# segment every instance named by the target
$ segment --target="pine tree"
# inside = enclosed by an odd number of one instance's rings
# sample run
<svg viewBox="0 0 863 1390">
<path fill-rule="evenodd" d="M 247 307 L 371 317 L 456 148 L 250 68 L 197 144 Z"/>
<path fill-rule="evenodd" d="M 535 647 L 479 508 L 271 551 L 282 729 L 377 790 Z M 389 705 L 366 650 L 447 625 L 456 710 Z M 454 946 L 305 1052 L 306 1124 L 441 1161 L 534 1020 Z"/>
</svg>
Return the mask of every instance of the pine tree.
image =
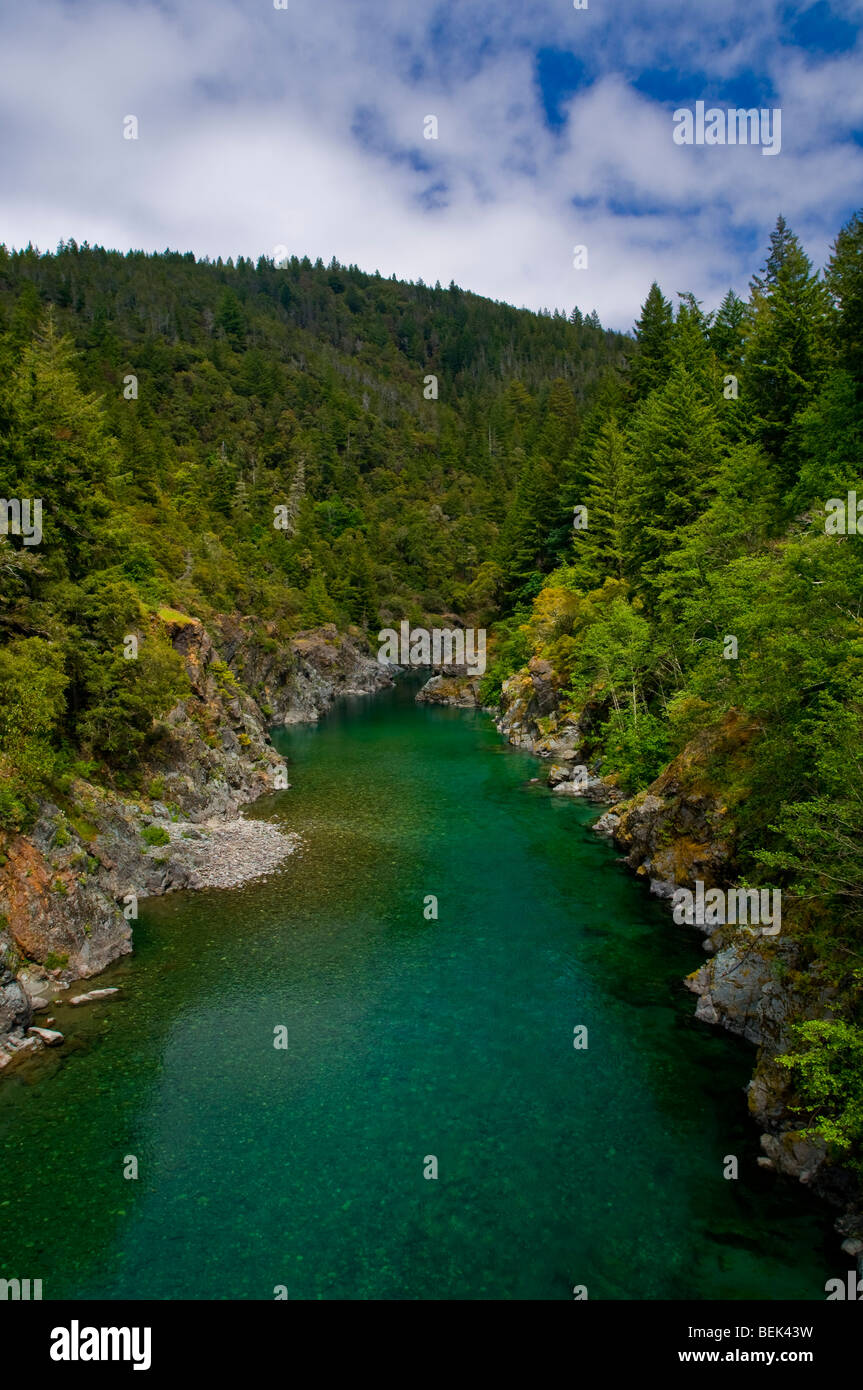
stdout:
<svg viewBox="0 0 863 1390">
<path fill-rule="evenodd" d="M 246 333 L 245 317 L 240 303 L 235 293 L 227 287 L 221 297 L 216 318 L 216 325 L 225 335 L 232 347 L 238 350 L 244 346 Z"/>
<path fill-rule="evenodd" d="M 501 557 L 508 591 L 513 594 L 536 592 L 540 576 L 551 568 L 550 536 L 556 517 L 557 493 L 552 472 L 545 460 L 531 459 L 523 466 L 513 502 L 501 532 Z"/>
<path fill-rule="evenodd" d="M 119 457 L 115 440 L 109 435 L 98 397 L 82 393 L 76 373 L 74 347 L 70 339 L 58 335 L 50 309 L 43 325 L 24 351 L 10 390 L 9 403 L 12 419 L 6 448 L 9 471 L 4 496 L 28 496 L 42 500 L 44 512 L 43 527 L 46 538 L 63 540 L 58 555 L 45 551 L 55 566 L 64 555 L 72 573 L 87 567 L 86 553 L 102 548 L 102 519 L 108 510 L 106 491 L 118 469 Z"/>
<path fill-rule="evenodd" d="M 630 447 L 633 474 L 625 534 L 631 575 L 637 587 L 647 590 L 654 588 L 665 556 L 677 545 L 680 530 L 694 521 L 707 500 L 721 460 L 721 441 L 716 411 L 695 380 L 678 365 L 661 391 L 654 392 L 641 408 L 632 428 Z"/>
<path fill-rule="evenodd" d="M 832 254 L 827 266 L 825 280 L 835 311 L 832 327 L 832 337 L 839 366 L 852 376 L 859 394 L 863 396 L 863 213 L 858 212 L 840 232 L 832 249 Z"/>
<path fill-rule="evenodd" d="M 753 278 L 747 316 L 747 333 L 741 401 L 751 437 L 778 462 L 784 490 L 790 489 L 797 479 L 800 461 L 799 441 L 792 435 L 794 417 L 808 405 L 820 375 L 823 359 L 816 340 L 825 323 L 827 303 L 825 292 L 798 240 L 781 216 L 771 236 L 769 257 L 761 274 Z"/>
<path fill-rule="evenodd" d="M 694 381 L 710 396 L 717 385 L 717 372 L 709 341 L 711 316 L 704 314 L 699 303 L 691 292 L 679 294 L 680 303 L 673 329 L 671 348 L 671 366 L 681 366 Z"/>
<path fill-rule="evenodd" d="M 573 566 L 585 587 L 599 587 L 607 577 L 622 579 L 627 571 L 626 517 L 629 507 L 629 495 L 632 484 L 632 474 L 624 437 L 613 415 L 604 424 L 594 447 L 586 474 L 587 488 L 585 500 L 588 516 L 587 529 L 573 531 Z"/>
<path fill-rule="evenodd" d="M 709 328 L 709 342 L 721 367 L 728 372 L 739 375 L 742 364 L 744 345 L 744 325 L 746 313 L 746 304 L 730 289 L 725 296 Z"/>
<path fill-rule="evenodd" d="M 631 364 L 630 374 L 634 395 L 637 400 L 644 399 L 652 391 L 662 386 L 670 368 L 673 333 L 673 321 L 672 306 L 663 296 L 657 283 L 653 282 L 636 325 L 635 334 L 637 348 Z"/>
<path fill-rule="evenodd" d="M 223 440 L 218 456 L 210 462 L 210 503 L 215 510 L 225 517 L 229 517 L 236 494 L 237 473 L 227 454 L 226 446 Z"/>
<path fill-rule="evenodd" d="M 335 605 L 328 592 L 325 577 L 317 568 L 309 579 L 301 619 L 304 626 L 313 627 L 336 621 L 338 615 Z"/>
</svg>

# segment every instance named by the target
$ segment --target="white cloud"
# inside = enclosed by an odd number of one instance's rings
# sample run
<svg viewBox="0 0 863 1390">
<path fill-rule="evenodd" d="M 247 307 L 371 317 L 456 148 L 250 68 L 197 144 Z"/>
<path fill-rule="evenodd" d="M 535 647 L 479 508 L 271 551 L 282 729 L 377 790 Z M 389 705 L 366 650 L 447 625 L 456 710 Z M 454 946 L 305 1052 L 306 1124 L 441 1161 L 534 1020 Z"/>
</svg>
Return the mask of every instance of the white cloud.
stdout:
<svg viewBox="0 0 863 1390">
<path fill-rule="evenodd" d="M 690 288 L 712 305 L 730 282 L 741 290 L 756 267 L 743 247 L 754 231 L 763 245 L 780 210 L 820 258 L 849 210 L 849 190 L 861 184 L 863 150 L 846 139 L 863 106 L 856 53 L 816 61 L 781 43 L 774 0 L 735 0 L 694 12 L 688 0 L 630 1 L 577 13 L 561 3 L 493 4 L 486 0 L 431 10 L 394 0 L 291 0 L 288 12 L 226 0 L 170 5 L 49 1 L 4 13 L 0 21 L 0 118 L 4 123 L 2 240 L 49 248 L 68 236 L 117 247 L 174 248 L 215 256 L 270 253 L 275 245 L 429 282 L 454 280 L 476 291 L 531 307 L 595 308 L 611 326 L 629 327 L 653 277 L 670 293 Z M 669 109 L 629 86 L 632 70 L 707 70 L 716 83 L 754 67 L 773 80 L 783 111 L 783 153 L 768 160 L 756 149 L 674 147 Z M 546 127 L 535 79 L 536 49 L 566 45 L 599 69 L 595 82 L 567 102 L 568 126 L 557 134 Z M 572 246 L 583 241 L 589 247 L 589 271 L 572 269 Z M 126 114 L 140 117 L 140 140 L 121 138 Z M 426 114 L 439 116 L 440 140 L 421 138 Z M 421 195 L 439 183 L 444 206 L 430 211 Z M 363 110 L 375 128 L 367 142 L 354 132 Z M 412 166 L 410 152 L 432 166 L 430 173 Z"/>
</svg>

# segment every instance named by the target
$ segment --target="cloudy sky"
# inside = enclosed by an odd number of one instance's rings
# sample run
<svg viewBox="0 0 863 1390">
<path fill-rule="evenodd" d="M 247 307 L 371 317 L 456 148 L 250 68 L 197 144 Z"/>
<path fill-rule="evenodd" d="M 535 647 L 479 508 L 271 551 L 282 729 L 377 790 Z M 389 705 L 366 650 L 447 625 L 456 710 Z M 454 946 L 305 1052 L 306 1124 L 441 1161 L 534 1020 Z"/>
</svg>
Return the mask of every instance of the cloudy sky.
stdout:
<svg viewBox="0 0 863 1390">
<path fill-rule="evenodd" d="M 0 241 L 48 250 L 67 237 L 118 248 L 194 250 L 200 256 L 272 255 L 276 247 L 429 283 L 450 281 L 521 306 L 596 309 L 608 326 L 629 328 L 653 277 L 669 296 L 690 288 L 712 308 L 730 284 L 743 291 L 781 211 L 820 265 L 839 227 L 863 201 L 863 0 L 588 0 L 587 10 L 556 0 L 286 0 L 174 0 L 8 0 L 0 9 Z M 767 157 L 758 146 L 679 146 L 673 141 L 673 111 L 703 100 L 710 107 L 781 108 L 781 152 Z M 587 247 L 587 269 L 573 268 L 574 246 Z M 124 139 L 125 117 L 137 117 L 138 140 Z M 437 117 L 438 140 L 423 138 L 430 115 Z"/>
</svg>

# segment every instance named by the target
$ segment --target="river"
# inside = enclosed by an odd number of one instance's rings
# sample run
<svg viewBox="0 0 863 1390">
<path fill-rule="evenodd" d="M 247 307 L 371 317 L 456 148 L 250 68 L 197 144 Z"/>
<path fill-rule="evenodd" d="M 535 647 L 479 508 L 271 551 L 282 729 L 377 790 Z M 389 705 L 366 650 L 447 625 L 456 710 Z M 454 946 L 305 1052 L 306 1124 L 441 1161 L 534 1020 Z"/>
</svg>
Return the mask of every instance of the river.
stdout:
<svg viewBox="0 0 863 1390">
<path fill-rule="evenodd" d="M 117 963 L 96 983 L 123 987 L 112 1001 L 54 1012 L 67 1043 L 33 1058 L 0 1083 L 0 1277 L 42 1278 L 44 1298 L 272 1299 L 281 1286 L 291 1299 L 572 1299 L 578 1285 L 593 1299 L 823 1298 L 835 1243 L 828 1212 L 795 1184 L 762 1172 L 743 1090 L 754 1060 L 750 1047 L 693 1020 L 695 1000 L 680 982 L 703 959 L 700 938 L 645 892 L 589 827 L 598 810 L 548 792 L 541 761 L 505 745 L 485 715 L 417 706 L 408 683 L 371 699 L 345 699 L 318 725 L 278 730 L 273 739 L 291 761 L 292 788 L 251 809 L 302 835 L 303 848 L 268 879 L 233 890 L 171 895 L 142 904 L 133 956 Z M 740 1162 L 736 1181 L 722 1175 L 729 1154 Z M 426 919 L 424 902 L 436 896 L 438 920 Z"/>
</svg>

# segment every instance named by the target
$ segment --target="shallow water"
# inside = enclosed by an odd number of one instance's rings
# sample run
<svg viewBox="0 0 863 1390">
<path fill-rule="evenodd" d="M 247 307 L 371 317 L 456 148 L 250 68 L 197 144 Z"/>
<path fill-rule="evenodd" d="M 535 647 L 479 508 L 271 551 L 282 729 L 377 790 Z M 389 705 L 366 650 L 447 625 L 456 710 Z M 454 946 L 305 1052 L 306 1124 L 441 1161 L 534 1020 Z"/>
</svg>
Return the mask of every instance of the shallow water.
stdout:
<svg viewBox="0 0 863 1390">
<path fill-rule="evenodd" d="M 646 893 L 588 826 L 598 812 L 529 782 L 544 772 L 538 759 L 506 747 L 485 715 L 417 706 L 407 685 L 373 698 L 345 700 L 321 724 L 280 731 L 273 738 L 291 760 L 292 789 L 254 807 L 303 836 L 303 849 L 267 880 L 235 890 L 172 895 L 143 904 L 134 954 L 97 981 L 124 987 L 113 1001 L 54 1011 L 66 1045 L 39 1055 L 0 1084 L 0 1277 L 42 1278 L 44 1297 L 271 1299 L 282 1284 L 292 1299 L 571 1299 L 577 1284 L 592 1298 L 823 1298 L 835 1244 L 828 1213 L 794 1184 L 763 1174 L 743 1092 L 755 1056 L 749 1046 L 697 1023 L 681 978 L 703 960 L 699 938 Z M 723 1178 L 725 1155 L 739 1157 L 740 1179 Z M 138 1158 L 138 1180 L 123 1179 L 125 1157 Z M 423 917 L 426 896 L 438 897 L 438 921 Z M 573 1048 L 574 1028 L 588 1027 L 588 1049 Z M 279 1026 L 288 1028 L 288 1050 L 273 1047 Z M 439 1177 L 423 1177 L 433 1155 Z"/>
</svg>

